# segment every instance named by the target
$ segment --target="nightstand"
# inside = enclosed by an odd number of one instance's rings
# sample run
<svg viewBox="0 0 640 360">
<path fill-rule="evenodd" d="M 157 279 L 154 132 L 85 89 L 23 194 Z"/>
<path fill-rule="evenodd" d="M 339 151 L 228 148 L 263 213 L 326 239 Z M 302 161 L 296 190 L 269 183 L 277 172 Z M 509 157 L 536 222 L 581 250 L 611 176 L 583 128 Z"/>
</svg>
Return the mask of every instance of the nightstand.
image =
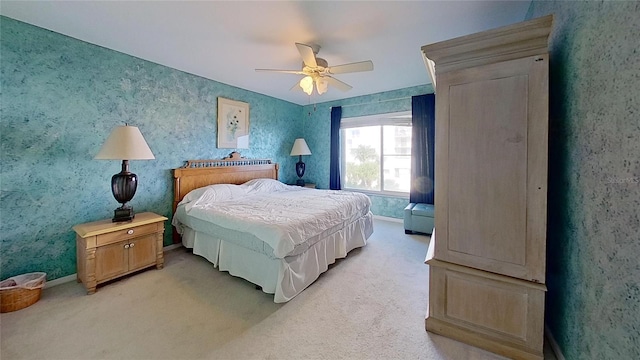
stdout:
<svg viewBox="0 0 640 360">
<path fill-rule="evenodd" d="M 97 285 L 154 265 L 158 269 L 162 269 L 164 264 L 163 247 L 164 222 L 168 218 L 149 212 L 136 214 L 133 221 L 114 223 L 109 219 L 77 225 L 72 228 L 76 232 L 77 262 L 77 281 L 82 282 L 87 290 L 87 294 L 95 293 Z"/>
</svg>

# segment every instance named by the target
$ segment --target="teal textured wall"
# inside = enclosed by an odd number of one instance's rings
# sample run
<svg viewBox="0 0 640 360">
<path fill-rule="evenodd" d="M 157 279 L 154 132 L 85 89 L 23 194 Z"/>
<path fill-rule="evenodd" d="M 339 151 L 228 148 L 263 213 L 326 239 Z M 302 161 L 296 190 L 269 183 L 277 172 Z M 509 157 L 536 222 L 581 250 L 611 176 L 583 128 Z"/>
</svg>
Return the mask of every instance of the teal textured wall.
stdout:
<svg viewBox="0 0 640 360">
<path fill-rule="evenodd" d="M 547 325 L 567 359 L 640 359 L 640 220 L 640 3 L 628 1 L 534 1 L 530 7 L 528 19 L 554 13 L 554 23 L 550 51 L 550 107 L 547 281 L 548 288 L 546 318 Z"/>
<path fill-rule="evenodd" d="M 0 208 L 1 257 L 1 278 L 32 271 L 44 271 L 52 279 L 76 273 L 75 238 L 72 225 L 111 217 L 118 204 L 110 192 L 110 177 L 121 170 L 119 161 L 92 160 L 113 127 L 127 123 L 140 128 L 156 158 L 149 161 L 132 161 L 130 167 L 139 177 L 138 191 L 131 203 L 137 212 L 150 211 L 171 217 L 173 186 L 171 169 L 182 166 L 185 160 L 221 158 L 230 153 L 231 149 L 216 149 L 217 97 L 222 97 L 248 102 L 250 106 L 250 149 L 241 150 L 242 155 L 252 158 L 270 158 L 280 163 L 282 181 L 292 181 L 296 178 L 294 166 L 296 159 L 289 155 L 294 139 L 302 135 L 301 106 L 191 75 L 10 19 L 3 16 L 0 20 L 1 31 L 0 66 L 2 84 Z M 166 222 L 165 244 L 170 244 L 170 223 Z"/>
<path fill-rule="evenodd" d="M 249 102 L 250 106 L 250 149 L 239 150 L 247 158 L 270 158 L 280 164 L 280 179 L 285 182 L 295 182 L 295 158 L 289 155 L 294 139 L 304 135 L 314 154 L 307 158 L 307 178 L 318 182 L 319 187 L 328 188 L 328 144 L 330 119 L 329 106 L 368 103 L 364 106 L 345 108 L 345 117 L 410 109 L 410 100 L 386 101 L 392 99 L 431 92 L 431 87 L 418 87 L 317 105 L 323 111 L 313 111 L 313 106 L 304 107 L 192 75 L 84 42 L 4 17 L 0 17 L 0 73 L 2 82 L 0 136 L 1 147 L 0 204 L 0 279 L 34 270 L 47 272 L 49 280 L 76 273 L 75 236 L 71 226 L 81 223 L 109 218 L 118 205 L 110 192 L 110 177 L 121 170 L 119 161 L 92 160 L 113 127 L 127 123 L 140 128 L 156 158 L 148 161 L 131 161 L 131 171 L 139 176 L 138 190 L 131 203 L 137 212 L 152 211 L 171 218 L 173 187 L 171 169 L 182 166 L 185 160 L 222 158 L 233 149 L 216 149 L 217 97 Z M 384 197 L 372 197 L 374 214 L 400 217 L 407 201 Z M 166 222 L 165 245 L 171 243 L 171 226 Z"/>
<path fill-rule="evenodd" d="M 342 114 L 343 118 L 411 110 L 411 96 L 433 93 L 433 87 L 430 84 L 341 100 L 304 106 L 303 115 L 303 132 L 313 155 L 305 157 L 306 169 L 305 178 L 316 183 L 319 188 L 329 189 L 330 143 L 330 120 L 331 106 L 343 106 Z M 408 198 L 402 198 L 371 195 L 372 205 L 372 212 L 377 215 L 398 218 L 403 218 L 403 208 L 409 203 Z M 425 82 L 428 78 L 425 67 Z"/>
</svg>

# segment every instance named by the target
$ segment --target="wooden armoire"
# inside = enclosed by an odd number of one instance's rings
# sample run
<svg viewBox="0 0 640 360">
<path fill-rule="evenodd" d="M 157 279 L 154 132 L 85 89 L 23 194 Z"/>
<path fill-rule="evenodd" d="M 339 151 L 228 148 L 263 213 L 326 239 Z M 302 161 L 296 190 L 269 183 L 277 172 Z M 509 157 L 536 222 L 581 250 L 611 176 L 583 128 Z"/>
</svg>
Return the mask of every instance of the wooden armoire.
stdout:
<svg viewBox="0 0 640 360">
<path fill-rule="evenodd" d="M 548 121 L 548 41 L 553 21 L 552 15 L 524 22 L 421 47 L 424 55 L 435 63 L 436 92 L 435 185 L 435 228 L 426 261 L 430 268 L 429 302 L 426 324 L 427 330 L 513 358 L 536 359 L 543 357 L 547 197 Z"/>
</svg>

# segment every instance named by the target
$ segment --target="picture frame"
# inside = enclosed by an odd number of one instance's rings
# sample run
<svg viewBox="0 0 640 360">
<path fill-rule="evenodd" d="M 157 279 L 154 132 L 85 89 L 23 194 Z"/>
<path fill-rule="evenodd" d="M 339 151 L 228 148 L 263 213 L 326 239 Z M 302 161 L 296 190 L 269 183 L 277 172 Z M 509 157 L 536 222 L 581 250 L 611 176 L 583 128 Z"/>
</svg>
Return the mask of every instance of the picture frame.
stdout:
<svg viewBox="0 0 640 360">
<path fill-rule="evenodd" d="M 218 97 L 217 137 L 218 136 L 217 148 L 226 148 L 245 149 L 249 148 L 249 103 Z"/>
</svg>

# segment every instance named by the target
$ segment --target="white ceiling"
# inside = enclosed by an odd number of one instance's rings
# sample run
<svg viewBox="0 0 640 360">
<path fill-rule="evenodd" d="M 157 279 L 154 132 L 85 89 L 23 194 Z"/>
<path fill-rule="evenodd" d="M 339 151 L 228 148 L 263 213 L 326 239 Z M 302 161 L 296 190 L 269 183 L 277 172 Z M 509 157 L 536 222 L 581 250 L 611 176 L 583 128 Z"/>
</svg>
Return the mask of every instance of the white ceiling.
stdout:
<svg viewBox="0 0 640 360">
<path fill-rule="evenodd" d="M 419 49 L 424 45 L 525 20 L 530 1 L 291 1 L 287 2 L 253 1 L 13 1 L 3 0 L 0 9 L 2 15 L 45 28 L 88 42 L 220 82 L 302 105 L 346 98 L 431 83 Z M 295 46 L 296 42 L 321 45 L 318 56 L 327 60 L 330 66 L 372 59 L 374 71 L 334 75 L 354 88 L 346 93 L 333 88 L 319 97 L 315 91 L 310 97 L 300 91 L 289 90 L 300 80 L 300 75 L 256 72 L 256 68 L 301 70 L 301 58 Z"/>
</svg>

